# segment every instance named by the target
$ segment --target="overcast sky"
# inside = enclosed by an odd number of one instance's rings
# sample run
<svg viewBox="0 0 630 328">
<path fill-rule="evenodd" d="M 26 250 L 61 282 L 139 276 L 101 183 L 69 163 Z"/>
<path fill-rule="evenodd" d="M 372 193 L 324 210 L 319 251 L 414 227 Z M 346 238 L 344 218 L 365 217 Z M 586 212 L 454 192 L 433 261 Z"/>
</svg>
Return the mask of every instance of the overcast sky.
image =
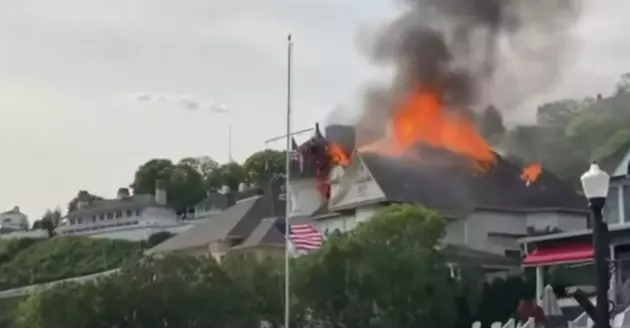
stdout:
<svg viewBox="0 0 630 328">
<path fill-rule="evenodd" d="M 222 162 L 227 160 L 227 126 L 230 121 L 233 127 L 233 151 L 235 159 L 241 161 L 249 154 L 264 147 L 264 141 L 284 132 L 286 64 L 286 35 L 292 32 L 295 42 L 294 128 L 305 128 L 325 119 L 332 108 L 339 105 L 354 106 L 358 101 L 364 83 L 384 75 L 367 61 L 360 50 L 358 39 L 366 39 L 378 24 L 395 16 L 399 10 L 394 0 L 105 0 L 0 0 L 0 147 L 2 163 L 0 167 L 0 211 L 19 205 L 34 221 L 47 207 L 64 206 L 81 188 L 106 197 L 114 196 L 116 189 L 129 184 L 138 165 L 155 157 L 178 160 L 182 157 L 208 155 Z M 608 91 L 623 71 L 630 71 L 630 45 L 624 36 L 630 25 L 624 14 L 630 12 L 630 2 L 622 0 L 590 1 L 575 31 L 579 41 L 575 66 L 565 72 L 562 83 L 543 98 L 585 95 Z M 211 104 L 227 106 L 228 111 L 225 115 L 211 110 Z M 139 93 L 155 96 L 149 101 L 137 101 L 147 96 L 129 97 Z"/>
</svg>

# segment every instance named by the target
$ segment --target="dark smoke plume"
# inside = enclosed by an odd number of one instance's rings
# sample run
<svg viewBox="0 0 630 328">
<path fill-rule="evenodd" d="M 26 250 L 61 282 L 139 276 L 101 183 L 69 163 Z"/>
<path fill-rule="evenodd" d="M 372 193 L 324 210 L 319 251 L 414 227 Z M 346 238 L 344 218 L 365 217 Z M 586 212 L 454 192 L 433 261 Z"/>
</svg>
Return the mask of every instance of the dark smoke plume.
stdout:
<svg viewBox="0 0 630 328">
<path fill-rule="evenodd" d="M 422 86 L 434 88 L 441 91 L 446 106 L 468 110 L 478 110 L 494 104 L 504 112 L 517 109 L 525 100 L 550 89 L 570 57 L 568 53 L 573 45 L 571 31 L 579 13 L 579 0 L 406 0 L 408 10 L 384 29 L 377 39 L 370 57 L 378 64 L 393 64 L 395 68 L 395 77 L 390 86 L 370 89 L 364 98 L 363 110 L 357 125 L 360 143 L 381 137 L 387 127 L 387 118 L 396 100 L 413 87 Z"/>
</svg>

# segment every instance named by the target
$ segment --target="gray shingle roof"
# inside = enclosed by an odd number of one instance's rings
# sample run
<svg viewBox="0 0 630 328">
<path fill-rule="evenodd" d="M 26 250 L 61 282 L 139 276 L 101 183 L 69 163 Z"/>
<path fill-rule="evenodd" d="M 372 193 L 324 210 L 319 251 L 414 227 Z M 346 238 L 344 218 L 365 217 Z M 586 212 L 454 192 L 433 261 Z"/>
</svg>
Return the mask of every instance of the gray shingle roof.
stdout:
<svg viewBox="0 0 630 328">
<path fill-rule="evenodd" d="M 208 221 L 195 226 L 188 230 L 179 234 L 149 250 L 149 253 L 158 253 L 182 250 L 186 249 L 206 246 L 215 241 L 223 241 L 230 238 L 246 239 L 259 224 L 263 218 L 275 216 L 284 214 L 284 202 L 279 200 L 273 200 L 269 197 L 261 196 L 257 196 L 244 199 L 231 206 Z"/>
<path fill-rule="evenodd" d="M 277 218 L 264 218 L 259 224 L 252 232 L 246 240 L 240 245 L 236 248 L 242 249 L 243 248 L 250 248 L 263 246 L 280 247 L 285 247 L 285 238 L 283 234 L 276 228 L 275 223 Z"/>
<path fill-rule="evenodd" d="M 584 211 L 584 198 L 576 194 L 572 188 L 547 171 L 543 171 L 537 180 L 528 186 L 519 178 L 523 169 L 497 155 L 496 164 L 484 173 L 475 173 L 467 162 L 453 154 L 442 150 L 428 149 L 426 155 L 434 161 L 429 164 L 418 161 L 413 161 L 371 153 L 363 153 L 359 155 L 389 201 L 418 203 L 437 210 L 462 211 L 466 212 L 476 209 L 534 210 L 548 208 Z"/>
</svg>

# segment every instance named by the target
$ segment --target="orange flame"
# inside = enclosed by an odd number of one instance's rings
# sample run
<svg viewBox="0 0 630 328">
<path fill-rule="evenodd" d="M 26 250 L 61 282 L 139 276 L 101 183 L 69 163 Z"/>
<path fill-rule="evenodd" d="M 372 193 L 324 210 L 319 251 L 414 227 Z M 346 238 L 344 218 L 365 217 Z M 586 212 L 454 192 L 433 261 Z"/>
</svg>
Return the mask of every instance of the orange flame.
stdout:
<svg viewBox="0 0 630 328">
<path fill-rule="evenodd" d="M 540 163 L 536 162 L 525 166 L 520 177 L 522 181 L 523 181 L 528 185 L 536 181 L 542 171 L 542 166 Z"/>
<path fill-rule="evenodd" d="M 410 93 L 399 106 L 395 108 L 391 125 L 393 130 L 390 138 L 384 141 L 379 141 L 361 148 L 362 150 L 388 153 L 398 155 L 417 144 L 425 144 L 433 147 L 445 149 L 458 154 L 463 155 L 473 160 L 473 168 L 483 170 L 496 161 L 495 154 L 490 146 L 477 131 L 474 124 L 463 112 L 454 110 L 446 110 L 440 101 L 439 93 L 417 88 Z"/>
<path fill-rule="evenodd" d="M 327 151 L 331 157 L 333 162 L 334 163 L 338 164 L 344 167 L 348 165 L 350 162 L 350 160 L 343 150 L 339 145 L 332 143 L 327 146 Z"/>
</svg>

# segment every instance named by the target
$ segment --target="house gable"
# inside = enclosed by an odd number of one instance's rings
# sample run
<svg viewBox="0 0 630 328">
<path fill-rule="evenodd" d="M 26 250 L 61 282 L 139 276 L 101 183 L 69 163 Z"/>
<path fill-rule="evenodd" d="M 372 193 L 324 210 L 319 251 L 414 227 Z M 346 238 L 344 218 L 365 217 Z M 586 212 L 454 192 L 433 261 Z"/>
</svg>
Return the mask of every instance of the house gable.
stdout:
<svg viewBox="0 0 630 328">
<path fill-rule="evenodd" d="M 624 176 L 629 175 L 630 171 L 630 149 L 628 149 L 625 154 L 612 173 L 611 176 Z"/>
<path fill-rule="evenodd" d="M 361 158 L 355 153 L 351 160 L 351 164 L 344 169 L 338 166 L 331 171 L 330 179 L 331 187 L 331 193 L 329 201 L 329 209 L 333 211 L 342 209 L 353 208 L 360 205 L 377 202 L 385 200 L 385 195 L 382 190 Z"/>
</svg>

